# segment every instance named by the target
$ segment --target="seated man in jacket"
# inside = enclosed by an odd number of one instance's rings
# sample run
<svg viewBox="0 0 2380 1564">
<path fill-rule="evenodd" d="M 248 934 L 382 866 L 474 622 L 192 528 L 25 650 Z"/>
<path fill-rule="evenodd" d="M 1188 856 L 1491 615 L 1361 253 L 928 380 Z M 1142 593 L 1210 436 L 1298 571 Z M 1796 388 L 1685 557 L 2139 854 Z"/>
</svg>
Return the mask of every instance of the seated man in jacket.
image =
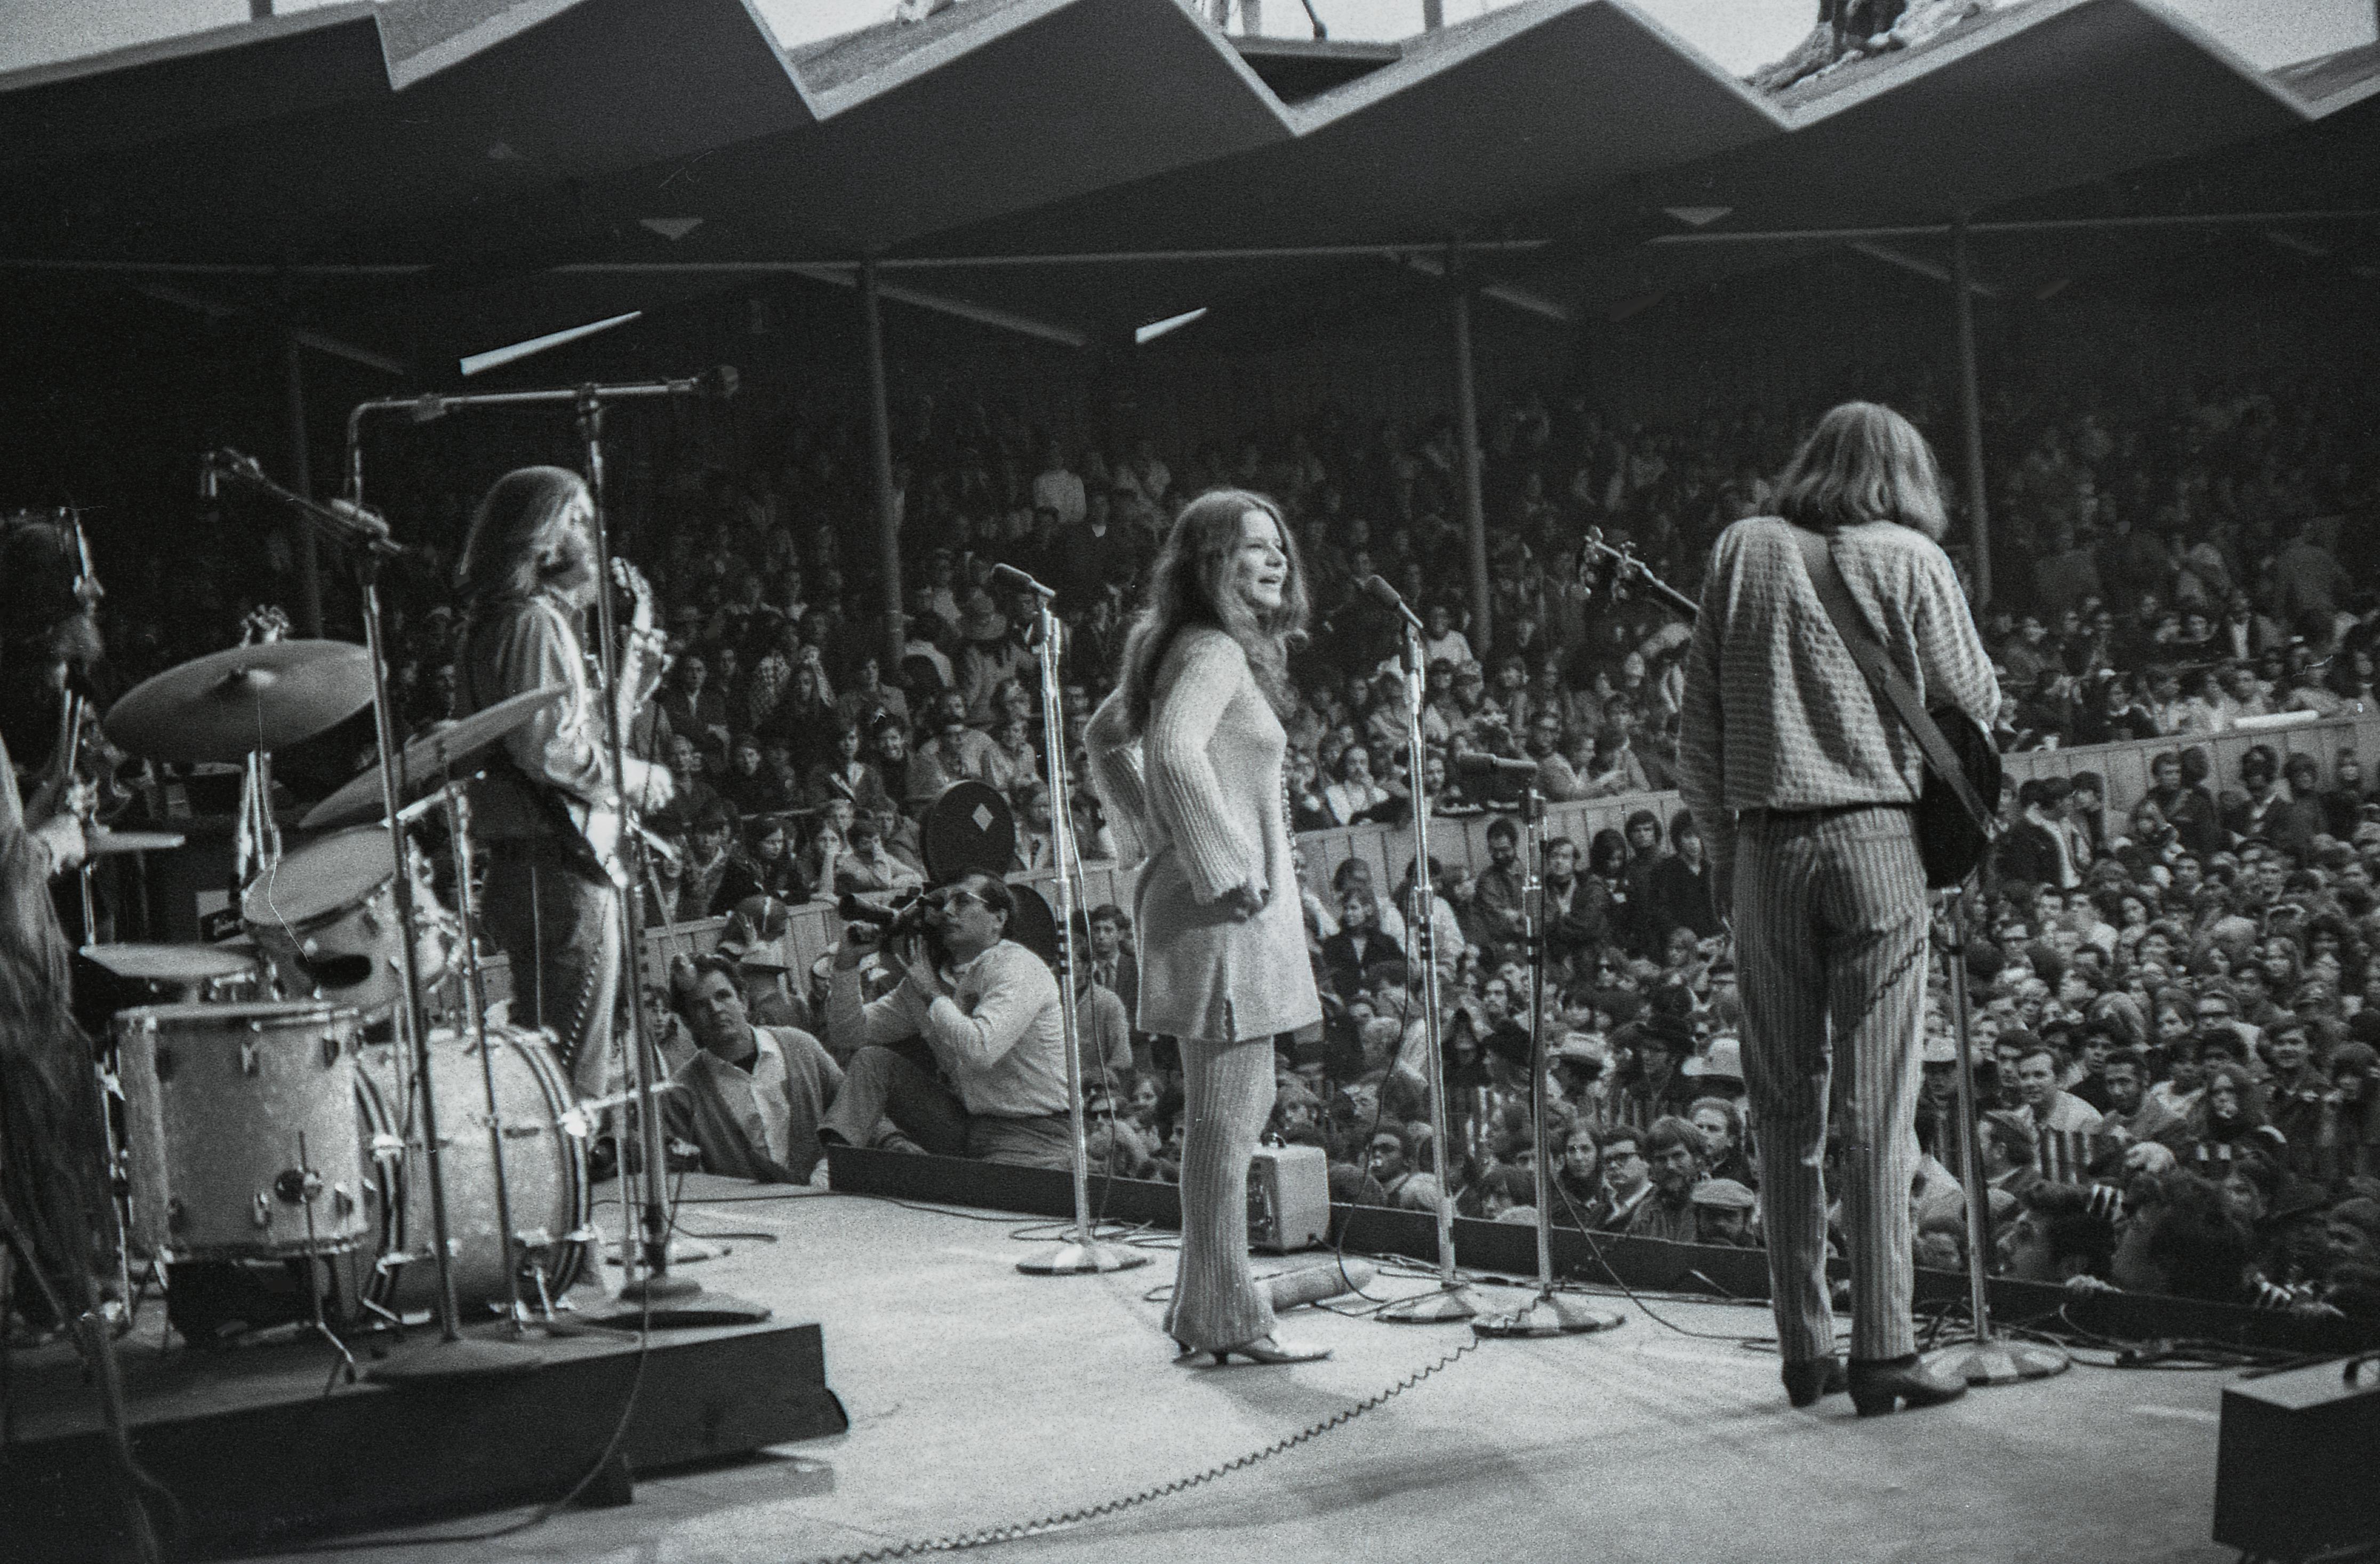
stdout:
<svg viewBox="0 0 2380 1564">
<path fill-rule="evenodd" d="M 731 956 L 710 955 L 693 961 L 690 984 L 677 996 L 678 1009 L 699 1048 L 675 1067 L 662 1103 L 668 1134 L 697 1148 L 704 1170 L 729 1177 L 793 1183 L 808 1183 L 823 1155 L 818 1134 L 820 1119 L 844 1082 L 844 1071 L 812 1035 L 794 1027 L 757 1027 L 748 1020 L 737 961 Z"/>
<path fill-rule="evenodd" d="M 827 1011 L 828 1045 L 845 1061 L 846 1078 L 820 1132 L 827 1142 L 867 1145 L 879 1120 L 886 1116 L 929 1154 L 1064 1169 L 1071 1161 L 1061 997 L 1055 978 L 1040 959 L 1005 935 L 1014 904 L 1009 887 L 997 876 L 977 871 L 927 895 L 934 909 L 928 921 L 940 941 L 907 936 L 893 951 L 905 975 L 893 992 L 863 1003 L 859 964 L 874 946 L 861 924 L 849 925 L 835 957 Z"/>
</svg>

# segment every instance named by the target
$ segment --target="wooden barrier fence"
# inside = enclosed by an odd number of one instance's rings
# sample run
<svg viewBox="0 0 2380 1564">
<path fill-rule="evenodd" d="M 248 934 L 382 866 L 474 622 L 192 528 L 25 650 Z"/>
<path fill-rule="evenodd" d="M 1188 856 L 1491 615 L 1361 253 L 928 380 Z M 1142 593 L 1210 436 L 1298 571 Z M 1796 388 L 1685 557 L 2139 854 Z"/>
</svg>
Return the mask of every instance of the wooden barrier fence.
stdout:
<svg viewBox="0 0 2380 1564">
<path fill-rule="evenodd" d="M 2194 745 L 2208 751 L 2214 789 L 2236 783 L 2240 759 L 2257 743 L 2268 744 L 2283 759 L 2300 752 L 2314 757 L 2327 786 L 2339 751 L 2351 750 L 2368 762 L 2380 760 L 2380 715 L 2363 715 L 2258 732 L 2233 732 L 2213 737 L 2188 735 L 2078 748 L 2027 751 L 2004 757 L 2009 789 L 2031 778 L 2094 772 L 2103 779 L 2109 835 L 2119 834 L 2132 803 L 2148 788 L 2150 762 L 2156 753 Z M 1331 875 L 1341 862 L 1358 857 L 1371 865 L 1376 885 L 1384 894 L 1401 882 L 1413 859 L 1415 835 L 1409 826 L 1358 825 L 1301 834 L 1299 839 L 1307 886 L 1327 897 Z M 1567 837 L 1584 848 L 1597 830 L 1621 830 L 1628 814 L 1646 808 L 1667 825 L 1681 805 L 1677 793 L 1663 791 L 1548 805 L 1548 837 Z M 1433 856 L 1444 870 L 1475 872 L 1488 865 L 1487 832 L 1496 813 L 1431 819 L 1428 825 Z M 827 901 L 814 901 L 793 910 L 791 928 L 777 945 L 781 959 L 796 972 L 805 972 L 842 933 L 842 920 Z M 707 919 L 648 931 L 642 964 L 647 983 L 662 982 L 672 955 L 705 952 L 716 945 L 725 920 Z M 1084 865 L 1081 904 L 1087 908 L 1111 902 L 1130 911 L 1135 873 L 1108 861 Z M 1055 906 L 1050 870 L 1010 875 L 1011 883 L 1035 886 Z"/>
</svg>

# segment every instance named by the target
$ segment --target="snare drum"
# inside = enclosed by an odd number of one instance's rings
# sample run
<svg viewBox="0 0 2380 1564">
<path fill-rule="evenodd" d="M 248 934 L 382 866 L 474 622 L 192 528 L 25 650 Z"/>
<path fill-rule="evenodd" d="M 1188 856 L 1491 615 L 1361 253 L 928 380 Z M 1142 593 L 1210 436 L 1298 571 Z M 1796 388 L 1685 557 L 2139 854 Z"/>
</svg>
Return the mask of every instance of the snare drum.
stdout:
<svg viewBox="0 0 2380 1564">
<path fill-rule="evenodd" d="M 138 1008 L 118 1013 L 115 1028 L 124 1100 L 130 1189 L 130 1240 L 135 1253 L 166 1261 L 268 1259 L 337 1253 L 353 1248 L 369 1234 L 366 1168 L 354 1111 L 360 1022 L 354 1009 L 321 1002 L 285 1004 L 177 1004 Z"/>
<path fill-rule="evenodd" d="M 404 991 L 390 842 L 384 826 L 366 825 L 331 834 L 287 853 L 253 881 L 242 897 L 241 918 L 262 949 L 284 995 L 332 1000 L 356 1008 L 368 1022 L 386 1019 L 402 1001 Z M 418 972 L 425 989 L 446 974 L 451 947 L 441 907 L 416 862 L 413 882 Z"/>
<path fill-rule="evenodd" d="M 503 1134 L 505 1184 L 523 1277 L 521 1293 L 532 1308 L 540 1301 L 533 1272 L 541 1272 L 547 1294 L 556 1298 L 578 1277 L 591 1236 L 583 1119 L 544 1033 L 492 1025 L 487 1029 Z M 433 1225 L 418 1117 L 409 1109 L 410 1057 L 397 1044 L 373 1044 L 363 1048 L 354 1104 L 372 1172 L 370 1196 L 378 1230 L 378 1252 L 361 1252 L 346 1263 L 358 1275 L 357 1294 L 382 1310 L 400 1313 L 435 1308 L 438 1291 Z M 496 1177 L 488 1131 L 488 1098 L 480 1050 L 465 1032 L 442 1028 L 431 1032 L 432 1081 L 455 1291 L 463 1305 L 507 1302 L 506 1254 L 496 1198 Z"/>
</svg>

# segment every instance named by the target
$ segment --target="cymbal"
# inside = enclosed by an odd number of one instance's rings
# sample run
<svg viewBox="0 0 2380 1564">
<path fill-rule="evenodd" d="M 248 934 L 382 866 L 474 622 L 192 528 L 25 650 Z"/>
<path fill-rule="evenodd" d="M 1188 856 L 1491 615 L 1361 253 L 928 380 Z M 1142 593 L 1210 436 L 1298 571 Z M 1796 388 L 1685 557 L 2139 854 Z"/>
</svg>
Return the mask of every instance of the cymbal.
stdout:
<svg viewBox="0 0 2380 1564">
<path fill-rule="evenodd" d="M 373 693 L 368 653 L 362 645 L 328 640 L 299 640 L 233 648 L 185 663 L 141 683 L 113 704 L 103 724 L 107 739 L 132 754 L 161 762 L 239 762 L 251 751 L 280 750 L 317 736 L 368 705 Z"/>
<path fill-rule="evenodd" d="M 443 786 L 449 777 L 467 776 L 492 749 L 566 690 L 563 685 L 552 685 L 505 699 L 461 719 L 438 725 L 410 741 L 400 754 L 398 765 L 398 807 L 402 809 Z M 376 764 L 357 776 L 309 812 L 299 823 L 308 831 L 376 821 L 385 817 L 380 772 Z"/>
<path fill-rule="evenodd" d="M 117 976 L 136 981 L 187 985 L 236 977 L 257 970 L 257 952 L 252 944 L 245 948 L 231 946 L 129 943 L 82 947 L 81 955 Z"/>
</svg>

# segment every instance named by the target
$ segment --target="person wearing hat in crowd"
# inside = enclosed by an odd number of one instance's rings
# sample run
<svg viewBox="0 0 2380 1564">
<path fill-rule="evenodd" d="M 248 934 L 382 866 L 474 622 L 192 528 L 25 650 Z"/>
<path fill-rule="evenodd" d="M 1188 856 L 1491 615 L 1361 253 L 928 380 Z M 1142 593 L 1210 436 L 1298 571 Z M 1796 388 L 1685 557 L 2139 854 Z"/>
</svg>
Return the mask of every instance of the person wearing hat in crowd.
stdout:
<svg viewBox="0 0 2380 1564">
<path fill-rule="evenodd" d="M 2043 1178 L 2036 1165 L 2038 1135 L 2031 1118 L 2020 1111 L 2000 1108 L 1983 1115 L 1978 1138 L 1987 1189 L 2005 1191 L 2013 1196 Z"/>
<path fill-rule="evenodd" d="M 994 698 L 1001 686 L 1012 678 L 1030 682 L 1038 677 L 1035 654 L 1012 634 L 1011 619 L 1000 611 L 990 593 L 979 588 L 967 600 L 961 630 L 967 643 L 958 661 L 956 682 L 965 721 L 975 727 L 989 728 L 996 717 Z"/>
<path fill-rule="evenodd" d="M 1714 1177 L 1694 1185 L 1689 1196 L 1696 1224 L 1695 1242 L 1730 1247 L 1756 1248 L 1760 1242 L 1755 1230 L 1757 1199 L 1753 1190 L 1732 1178 Z"/>
<path fill-rule="evenodd" d="M 820 1120 L 844 1082 L 844 1070 L 813 1035 L 792 1026 L 756 1026 L 749 1018 L 738 963 L 729 955 L 695 958 L 675 1003 L 699 1048 L 671 1073 L 673 1089 L 662 1097 L 667 1133 L 696 1147 L 704 1170 L 725 1177 L 807 1184 L 825 1155 L 818 1134 Z"/>
</svg>

